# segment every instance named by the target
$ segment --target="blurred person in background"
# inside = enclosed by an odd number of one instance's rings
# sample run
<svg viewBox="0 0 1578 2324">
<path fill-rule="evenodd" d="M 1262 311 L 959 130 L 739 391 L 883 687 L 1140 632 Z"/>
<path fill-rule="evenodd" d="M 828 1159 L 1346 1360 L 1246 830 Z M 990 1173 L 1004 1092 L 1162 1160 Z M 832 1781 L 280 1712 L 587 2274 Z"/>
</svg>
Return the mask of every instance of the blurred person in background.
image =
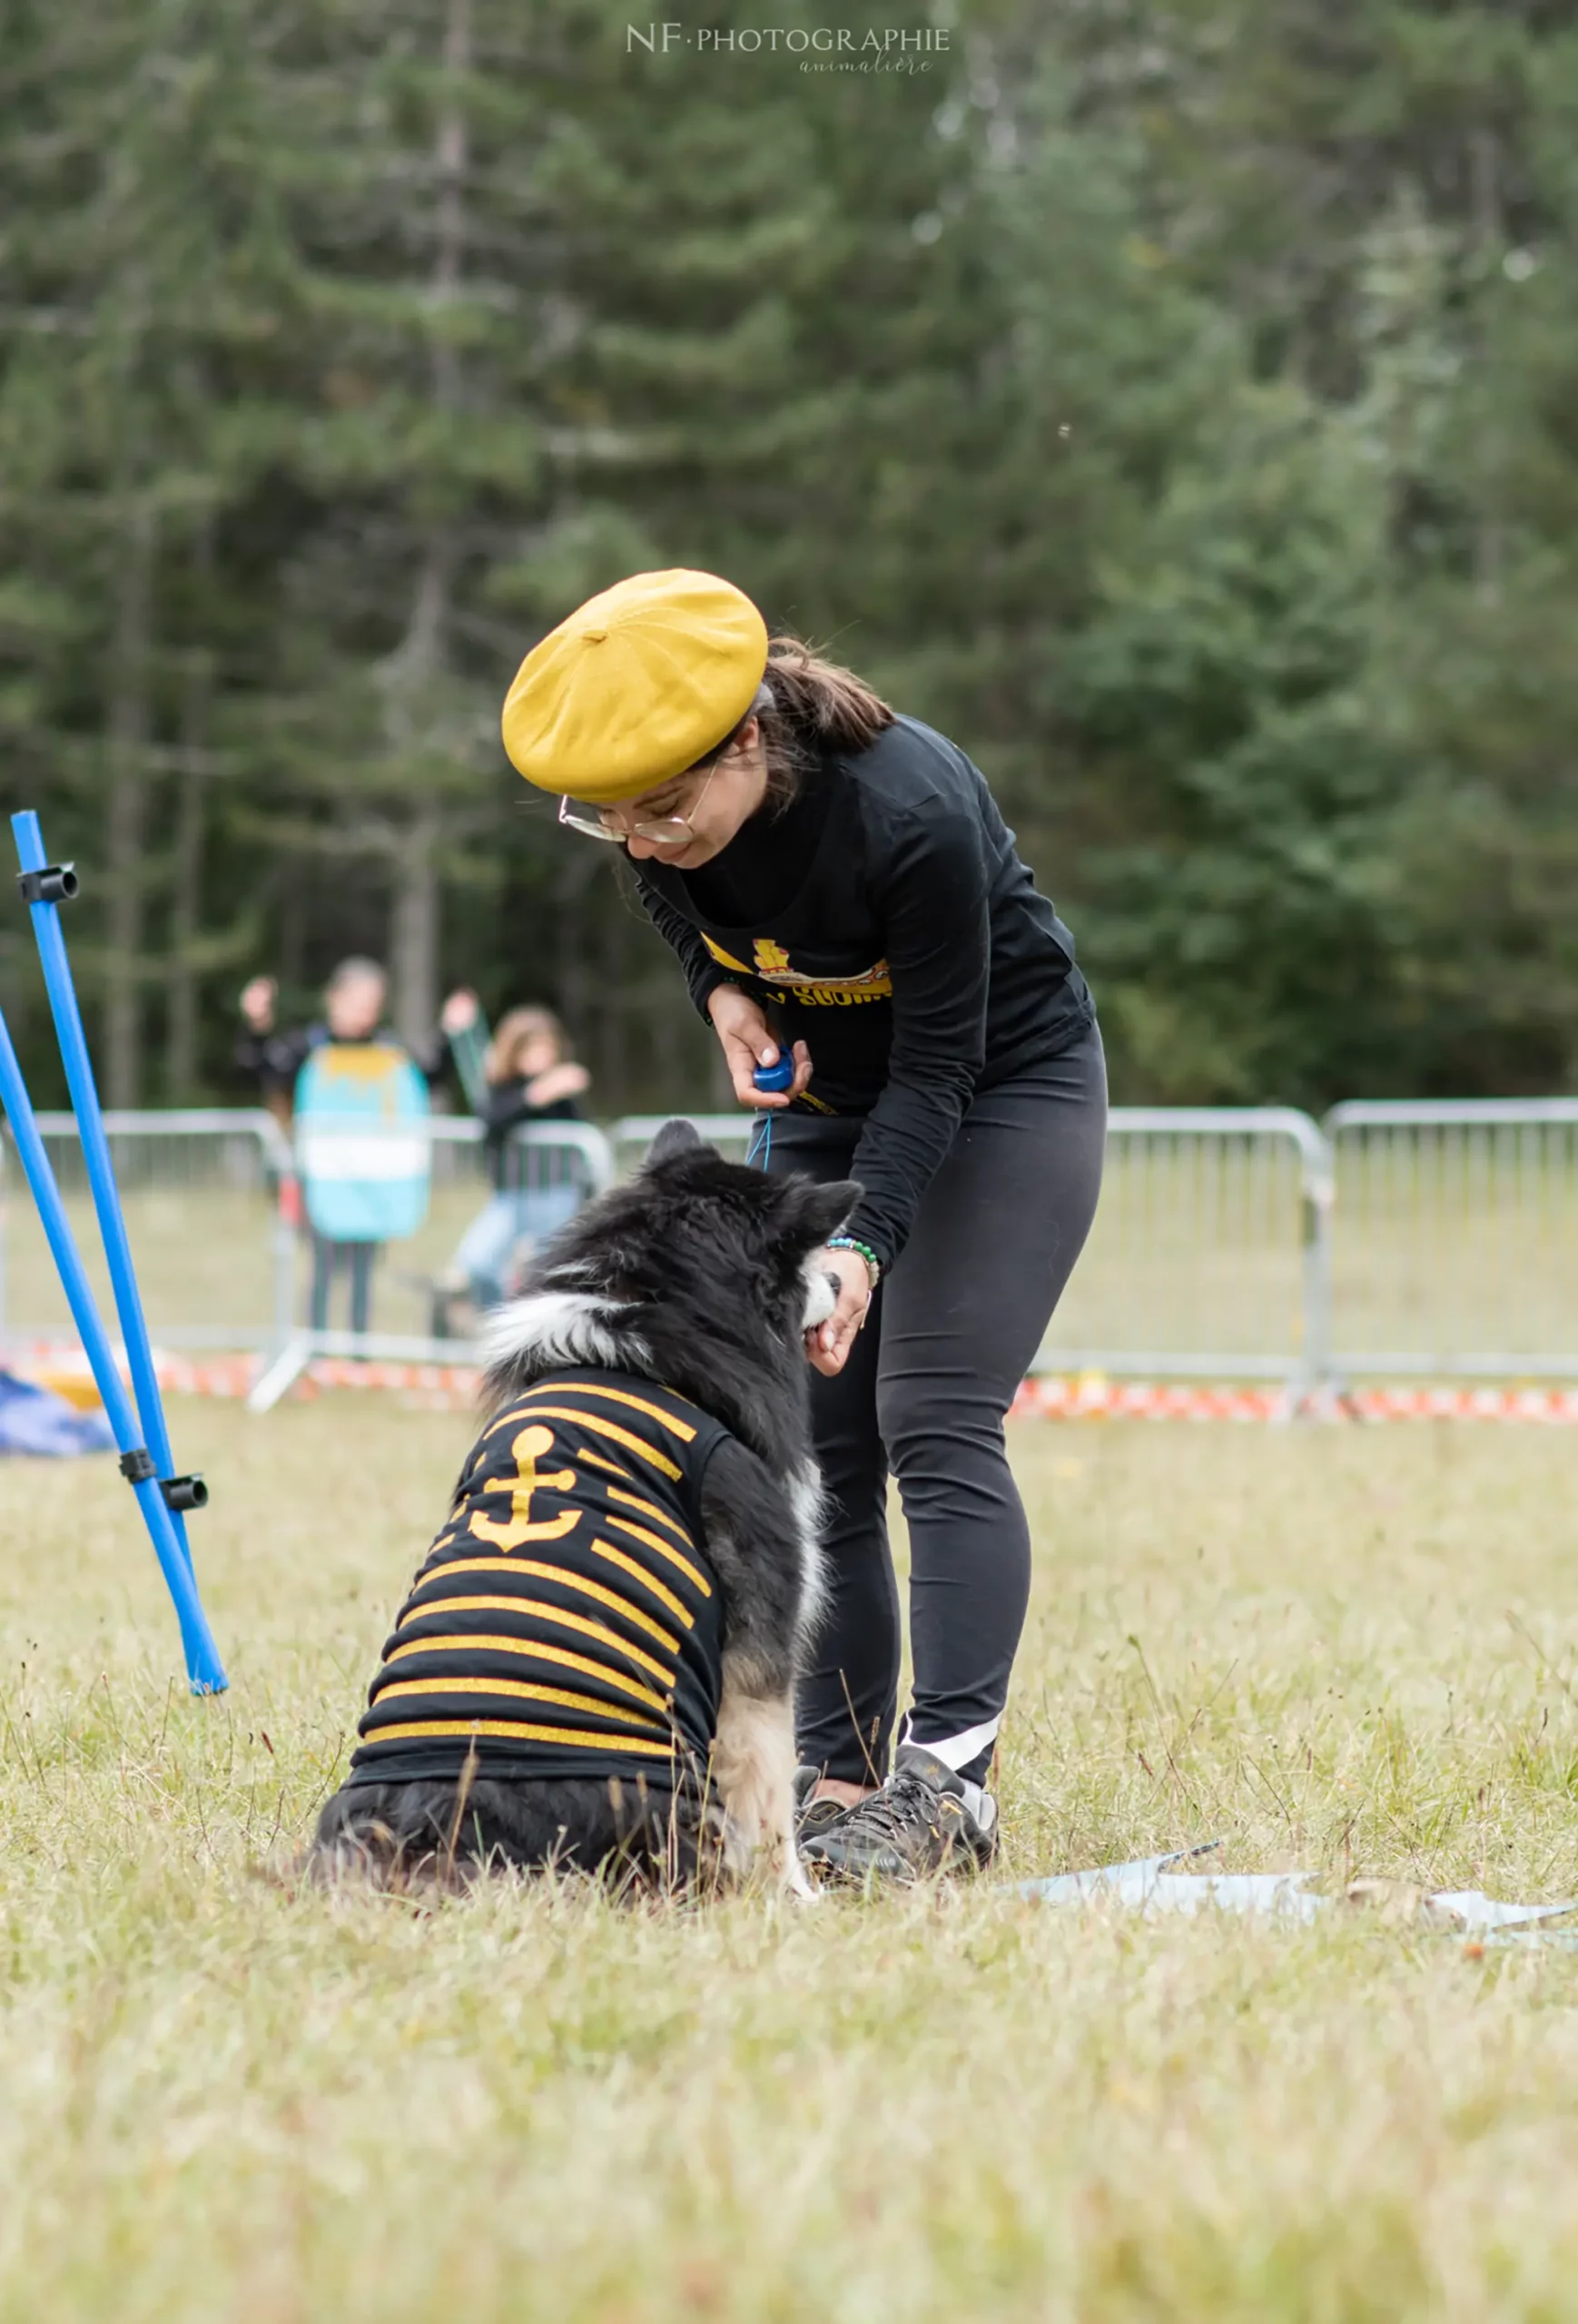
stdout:
<svg viewBox="0 0 1578 2324">
<path fill-rule="evenodd" d="M 579 1180 L 555 1171 L 550 1157 L 536 1157 L 514 1142 L 512 1132 L 531 1125 L 581 1120 L 580 1100 L 590 1087 L 587 1068 L 571 1058 L 561 1021 L 547 1008 L 524 1006 L 508 1010 L 492 1034 L 482 1066 L 486 1093 L 479 1113 L 485 1127 L 486 1155 L 494 1194 L 467 1230 L 447 1271 L 451 1284 L 463 1288 L 479 1311 L 500 1304 L 534 1246 L 573 1216 L 583 1196 Z M 454 1033 L 477 1021 L 476 996 L 457 994 L 446 1007 L 445 1031 Z M 533 1165 L 547 1164 L 540 1177 Z"/>
<path fill-rule="evenodd" d="M 389 978 L 381 964 L 365 956 L 350 956 L 334 968 L 323 990 L 321 1019 L 283 1030 L 276 1025 L 278 980 L 267 974 L 251 978 L 239 997 L 243 1029 L 233 1054 L 240 1070 L 258 1082 L 265 1103 L 289 1135 L 292 1125 L 297 1082 L 308 1059 L 321 1049 L 370 1049 L 375 1043 L 410 1054 L 384 1025 Z M 332 1282 L 341 1271 L 349 1276 L 350 1328 L 360 1334 L 369 1329 L 372 1275 L 380 1245 L 376 1241 L 337 1241 L 314 1232 L 309 1315 L 312 1330 L 327 1330 Z M 477 1009 L 475 994 L 458 990 L 446 1001 L 439 1032 L 412 1062 L 430 1085 L 440 1079 L 448 1066 L 447 1033 Z"/>
<path fill-rule="evenodd" d="M 1100 1035 L 1070 934 L 1022 862 L 982 776 L 962 750 L 794 639 L 771 640 L 757 608 L 733 585 L 701 572 L 636 575 L 580 607 L 527 655 L 503 711 L 505 748 L 528 782 L 560 795 L 560 824 L 624 849 L 654 922 L 680 960 L 695 1005 L 714 1027 L 738 1099 L 769 1116 L 754 1148 L 768 1168 L 862 1183 L 855 1214 L 814 1261 L 838 1281 L 835 1314 L 808 1336 L 831 1604 L 797 1698 L 804 1858 L 828 1876 L 900 1879 L 985 1864 L 996 1849 L 997 1806 L 987 1787 L 1028 1600 L 1030 1531 L 1006 1455 L 1002 1423 L 1085 1240 L 1100 1193 L 1107 1086 Z M 902 1625 L 884 1513 L 889 1469 L 897 1478 L 910 1534 L 913 1703 L 894 1754 Z M 783 1094 L 757 1088 L 754 1075 L 793 1061 Z"/>
</svg>

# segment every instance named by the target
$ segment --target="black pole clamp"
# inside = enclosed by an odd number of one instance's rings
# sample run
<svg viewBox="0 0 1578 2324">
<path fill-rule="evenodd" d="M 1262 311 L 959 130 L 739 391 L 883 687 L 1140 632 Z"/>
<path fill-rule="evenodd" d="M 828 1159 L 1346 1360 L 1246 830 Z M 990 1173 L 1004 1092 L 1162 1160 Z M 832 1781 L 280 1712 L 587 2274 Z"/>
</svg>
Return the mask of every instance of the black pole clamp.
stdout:
<svg viewBox="0 0 1578 2324">
<path fill-rule="evenodd" d="M 58 903 L 74 900 L 78 895 L 80 884 L 73 863 L 23 872 L 18 875 L 18 885 L 24 899 L 29 905 L 39 901 Z"/>
<path fill-rule="evenodd" d="M 208 1491 L 203 1478 L 199 1472 L 158 1480 L 160 1493 L 167 1507 L 174 1512 L 184 1512 L 202 1509 L 207 1505 Z M 145 1447 L 137 1447 L 121 1456 L 119 1465 L 122 1472 L 133 1487 L 158 1476 L 155 1462 Z"/>
</svg>

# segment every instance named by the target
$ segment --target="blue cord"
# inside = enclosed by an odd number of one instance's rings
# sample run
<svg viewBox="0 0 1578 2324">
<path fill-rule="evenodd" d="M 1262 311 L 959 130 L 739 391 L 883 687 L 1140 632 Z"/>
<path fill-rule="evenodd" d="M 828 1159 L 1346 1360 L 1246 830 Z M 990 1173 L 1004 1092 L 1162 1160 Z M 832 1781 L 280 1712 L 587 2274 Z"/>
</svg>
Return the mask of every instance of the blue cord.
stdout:
<svg viewBox="0 0 1578 2324">
<path fill-rule="evenodd" d="M 786 1092 L 793 1083 L 795 1069 L 793 1055 L 782 1054 L 772 1066 L 759 1066 L 754 1070 L 753 1079 L 756 1089 L 766 1092 Z M 770 1159 L 773 1114 L 770 1110 L 764 1116 L 748 1147 L 745 1166 L 766 1169 Z"/>
</svg>

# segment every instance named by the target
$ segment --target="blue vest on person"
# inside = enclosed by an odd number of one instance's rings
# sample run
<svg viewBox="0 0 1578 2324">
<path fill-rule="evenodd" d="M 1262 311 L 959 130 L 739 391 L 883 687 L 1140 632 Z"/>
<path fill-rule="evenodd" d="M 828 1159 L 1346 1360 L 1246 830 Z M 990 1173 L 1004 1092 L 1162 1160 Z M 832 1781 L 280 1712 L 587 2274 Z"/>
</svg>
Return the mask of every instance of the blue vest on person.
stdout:
<svg viewBox="0 0 1578 2324">
<path fill-rule="evenodd" d="M 431 1146 L 427 1131 L 429 1099 L 426 1081 L 403 1049 L 390 1039 L 324 1043 L 311 1053 L 299 1073 L 294 1094 L 296 1152 L 308 1219 L 317 1234 L 335 1242 L 380 1242 L 411 1236 L 428 1214 Z"/>
</svg>

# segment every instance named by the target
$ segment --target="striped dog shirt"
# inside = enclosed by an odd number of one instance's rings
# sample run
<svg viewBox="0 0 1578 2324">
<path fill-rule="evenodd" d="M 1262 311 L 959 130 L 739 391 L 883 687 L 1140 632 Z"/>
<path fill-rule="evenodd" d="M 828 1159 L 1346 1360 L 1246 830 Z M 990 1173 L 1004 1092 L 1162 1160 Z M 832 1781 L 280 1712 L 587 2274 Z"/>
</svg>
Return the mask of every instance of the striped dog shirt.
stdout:
<svg viewBox="0 0 1578 2324">
<path fill-rule="evenodd" d="M 638 1376 L 570 1368 L 537 1383 L 492 1420 L 469 1455 L 449 1521 L 429 1551 L 387 1640 L 348 1776 L 351 1784 L 458 1777 L 473 1748 L 481 1775 L 547 1778 L 614 1776 L 668 1787 L 689 1765 L 705 1768 L 721 1693 L 721 1615 L 717 1581 L 706 1555 L 699 1498 L 707 1462 L 728 1431 L 696 1407 Z"/>
</svg>

